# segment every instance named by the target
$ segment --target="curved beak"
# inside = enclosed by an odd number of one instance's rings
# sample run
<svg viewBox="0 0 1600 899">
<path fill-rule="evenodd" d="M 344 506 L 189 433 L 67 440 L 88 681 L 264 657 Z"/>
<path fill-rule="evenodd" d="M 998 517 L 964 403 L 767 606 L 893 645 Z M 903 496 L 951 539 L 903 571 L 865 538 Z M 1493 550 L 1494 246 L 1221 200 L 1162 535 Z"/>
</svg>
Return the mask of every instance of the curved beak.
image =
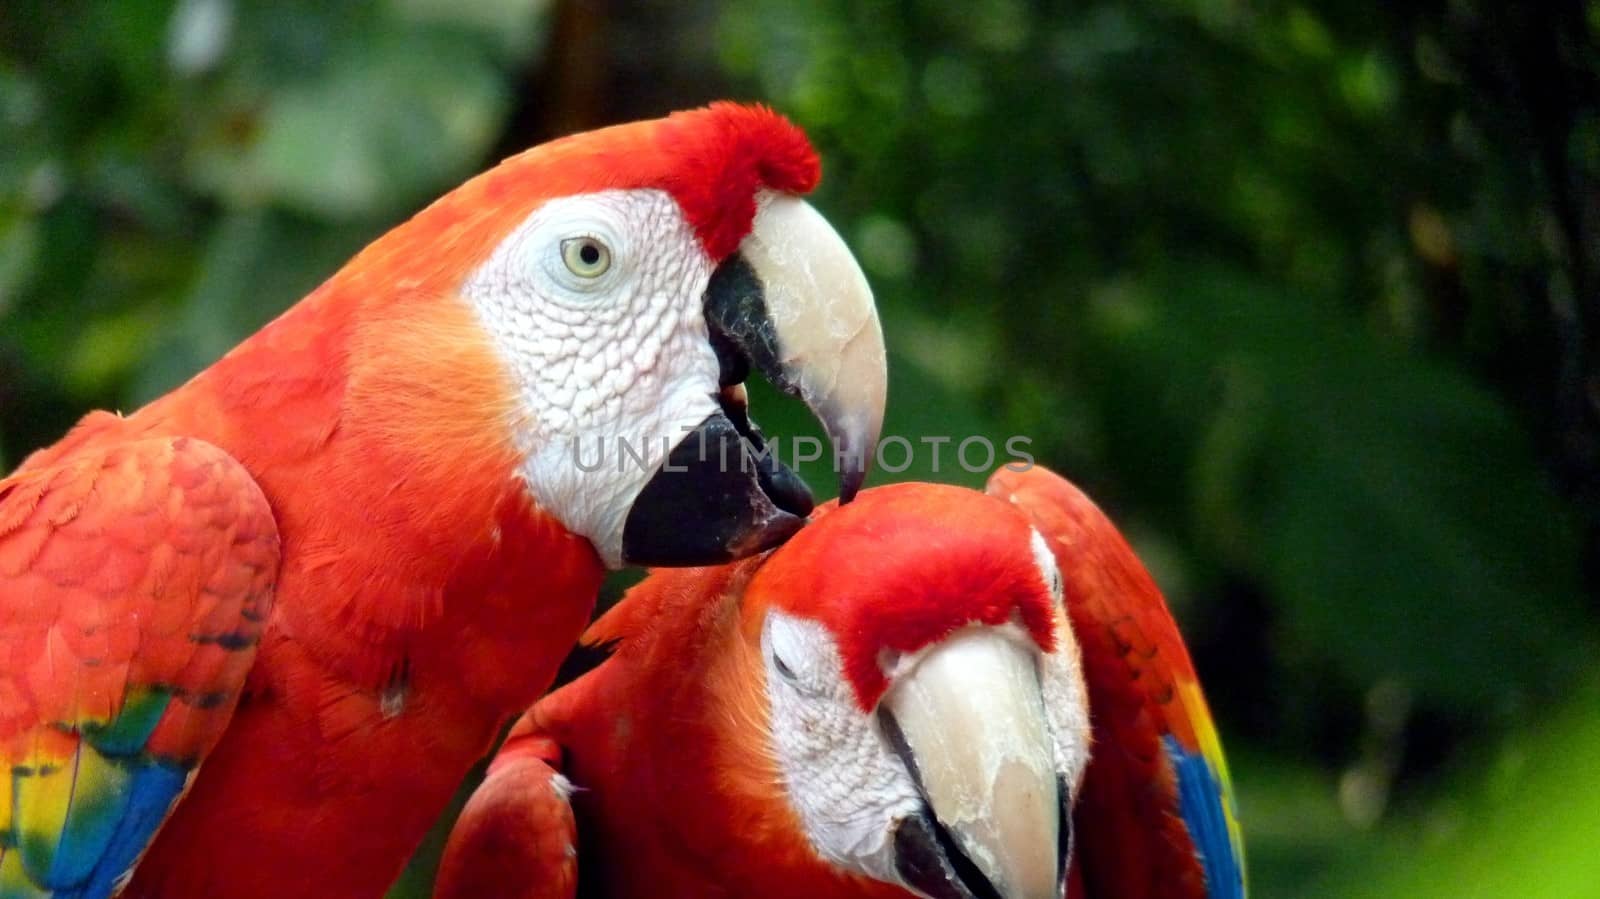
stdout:
<svg viewBox="0 0 1600 899">
<path fill-rule="evenodd" d="M 968 628 L 937 645 L 891 688 L 880 707 L 880 724 L 924 795 L 922 814 L 900 821 L 895 834 L 897 868 L 907 885 L 933 899 L 1058 899 L 1070 849 L 1069 798 L 1058 779 L 1035 656 L 1027 647 L 991 628 Z"/>
<path fill-rule="evenodd" d="M 743 382 L 752 365 L 781 390 L 804 401 L 822 423 L 833 446 L 842 504 L 850 501 L 861 486 L 874 455 L 883 420 L 887 383 L 886 359 L 882 331 L 871 291 L 859 266 L 840 236 L 812 206 L 795 196 L 773 195 L 766 197 L 740 250 L 720 265 L 708 285 L 705 309 L 708 326 L 721 364 L 724 387 Z"/>
<path fill-rule="evenodd" d="M 863 484 L 880 436 L 887 388 L 886 358 L 880 322 L 867 280 L 840 236 L 816 210 L 801 199 L 785 195 L 765 195 L 742 247 L 713 272 L 704 297 L 704 314 L 720 371 L 720 409 L 682 440 L 636 498 L 624 525 L 622 560 L 633 565 L 713 565 L 769 549 L 798 531 L 815 503 L 805 483 L 780 460 L 749 416 L 744 383 L 753 367 L 783 392 L 802 399 L 822 423 L 832 445 L 841 503 L 850 502 Z M 685 522 L 703 523 L 699 528 L 685 528 Z"/>
</svg>

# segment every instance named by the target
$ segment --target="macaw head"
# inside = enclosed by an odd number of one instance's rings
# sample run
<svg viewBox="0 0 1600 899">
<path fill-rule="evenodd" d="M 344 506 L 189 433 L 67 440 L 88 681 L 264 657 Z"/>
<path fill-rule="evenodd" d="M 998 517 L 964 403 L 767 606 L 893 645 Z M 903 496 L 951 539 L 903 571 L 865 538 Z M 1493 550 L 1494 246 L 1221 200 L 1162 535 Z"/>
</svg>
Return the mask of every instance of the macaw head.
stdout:
<svg viewBox="0 0 1600 899">
<path fill-rule="evenodd" d="M 535 501 L 569 530 L 590 540 L 606 564 L 701 565 L 746 556 L 781 542 L 800 528 L 813 503 L 804 482 L 775 459 L 748 415 L 743 383 L 752 368 L 815 411 L 833 442 L 842 500 L 850 499 L 862 483 L 881 428 L 886 382 L 883 338 L 869 287 L 857 263 L 835 230 L 801 197 L 819 182 L 819 160 L 801 130 L 766 108 L 725 104 L 580 134 L 532 148 L 467 182 L 357 257 L 352 271 L 382 271 L 384 291 L 464 298 L 505 375 L 504 424 L 522 478 Z"/>
<path fill-rule="evenodd" d="M 743 601 L 745 644 L 759 647 L 770 749 L 786 804 L 818 857 L 843 872 L 905 887 L 930 899 L 1055 899 L 1061 895 L 1071 847 L 1070 808 L 1089 758 L 1089 723 L 1078 649 L 1065 612 L 1060 575 L 1048 546 L 1023 515 L 1003 501 L 967 489 L 903 483 L 870 491 L 853 504 L 829 512 L 765 561 L 750 579 Z"/>
</svg>

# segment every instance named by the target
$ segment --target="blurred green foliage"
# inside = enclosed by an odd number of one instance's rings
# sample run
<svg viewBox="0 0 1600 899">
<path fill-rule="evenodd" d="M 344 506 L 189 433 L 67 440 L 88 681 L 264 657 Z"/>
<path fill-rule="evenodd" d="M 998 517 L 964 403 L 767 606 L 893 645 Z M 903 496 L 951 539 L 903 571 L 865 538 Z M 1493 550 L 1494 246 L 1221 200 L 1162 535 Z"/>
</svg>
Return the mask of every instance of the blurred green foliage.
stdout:
<svg viewBox="0 0 1600 899">
<path fill-rule="evenodd" d="M 1085 484 L 1123 523 L 1183 618 L 1235 761 L 1258 896 L 1600 896 L 1596 605 L 1592 590 L 1600 491 L 1600 301 L 1600 3 L 1133 0 L 1126 2 L 743 2 L 435 0 L 335 3 L 210 0 L 11 0 L 0 20 L 0 470 L 57 436 L 88 407 L 131 408 L 177 384 L 315 285 L 369 239 L 497 156 L 557 133 L 734 96 L 765 99 L 804 125 L 822 149 L 828 174 L 817 201 L 857 249 L 882 299 L 894 368 L 888 432 L 909 438 L 1028 435 L 1034 455 Z M 771 432 L 791 436 L 809 427 L 791 405 L 758 391 L 756 409 Z M 925 451 L 903 475 L 978 484 L 946 447 L 937 472 Z M 423 890 L 425 861 L 403 888 Z"/>
</svg>

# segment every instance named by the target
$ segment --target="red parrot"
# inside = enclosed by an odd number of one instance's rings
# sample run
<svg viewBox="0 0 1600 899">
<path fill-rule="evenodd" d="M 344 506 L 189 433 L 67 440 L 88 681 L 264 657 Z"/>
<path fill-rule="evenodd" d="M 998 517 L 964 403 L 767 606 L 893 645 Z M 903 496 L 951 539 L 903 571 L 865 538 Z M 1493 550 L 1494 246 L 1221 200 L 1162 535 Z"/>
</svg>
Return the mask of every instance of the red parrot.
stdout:
<svg viewBox="0 0 1600 899">
<path fill-rule="evenodd" d="M 881 332 L 864 276 L 837 234 L 801 197 L 819 180 L 818 158 L 800 130 L 766 108 L 722 105 L 565 138 L 520 154 L 466 183 L 372 244 L 311 295 L 179 389 L 126 417 L 97 412 L 0 482 L 0 748 L 12 779 L 0 802 L 0 897 L 379 897 L 498 729 L 542 692 L 588 620 L 604 569 L 625 564 L 707 564 L 765 550 L 799 530 L 813 503 L 803 483 L 770 455 L 747 414 L 743 381 L 752 367 L 813 407 L 836 445 L 845 500 L 859 487 L 881 426 L 885 371 Z"/>
<path fill-rule="evenodd" d="M 1182 639 L 1153 581 L 1108 519 L 1076 487 L 1042 468 L 996 472 L 986 494 L 954 487 L 907 483 L 865 491 L 851 506 L 820 512 L 813 524 L 771 554 L 715 568 L 654 572 L 590 629 L 583 642 L 611 653 L 599 666 L 542 700 L 519 721 L 453 830 L 439 873 L 435 898 L 572 899 L 575 864 L 586 895 L 610 897 L 925 899 L 1218 899 L 1244 896 L 1242 843 L 1220 746 Z"/>
</svg>

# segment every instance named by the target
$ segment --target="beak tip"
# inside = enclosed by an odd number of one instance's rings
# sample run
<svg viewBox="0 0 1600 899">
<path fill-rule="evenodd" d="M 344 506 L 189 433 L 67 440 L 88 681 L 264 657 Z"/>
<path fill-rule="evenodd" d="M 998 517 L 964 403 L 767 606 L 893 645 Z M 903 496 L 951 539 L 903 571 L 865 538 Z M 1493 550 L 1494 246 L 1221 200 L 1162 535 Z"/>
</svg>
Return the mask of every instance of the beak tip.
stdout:
<svg viewBox="0 0 1600 899">
<path fill-rule="evenodd" d="M 882 411 L 881 404 L 865 413 L 844 414 L 833 403 L 823 403 L 817 405 L 830 438 L 838 449 L 834 456 L 839 484 L 839 505 L 846 505 L 855 498 L 863 487 L 876 451 L 881 431 Z M 870 419 L 870 423 L 864 424 L 862 418 Z"/>
<path fill-rule="evenodd" d="M 851 468 L 841 473 L 840 478 L 839 506 L 846 505 L 856 498 L 865 481 L 866 473 L 865 468 Z"/>
</svg>

